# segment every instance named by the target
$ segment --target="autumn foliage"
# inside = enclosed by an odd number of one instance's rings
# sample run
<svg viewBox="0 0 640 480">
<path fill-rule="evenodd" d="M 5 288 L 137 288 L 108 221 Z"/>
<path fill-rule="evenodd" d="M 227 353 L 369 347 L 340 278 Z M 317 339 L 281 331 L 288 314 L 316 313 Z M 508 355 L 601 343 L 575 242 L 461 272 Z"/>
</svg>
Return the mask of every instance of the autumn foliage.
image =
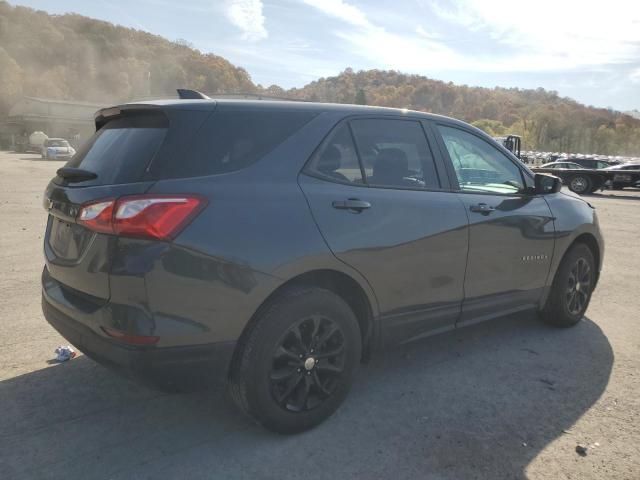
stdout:
<svg viewBox="0 0 640 480">
<path fill-rule="evenodd" d="M 108 104 L 143 98 L 174 95 L 176 87 L 192 88 L 213 95 L 223 93 L 256 93 L 305 100 L 376 105 L 413 109 L 451 116 L 470 122 L 491 134 L 515 133 L 524 137 L 524 148 L 536 150 L 630 155 L 640 156 L 640 121 L 622 113 L 600 108 L 588 107 L 552 91 L 497 88 L 490 89 L 443 82 L 422 76 L 390 71 L 372 70 L 356 72 L 348 68 L 337 76 L 319 79 L 301 88 L 285 90 L 275 85 L 266 88 L 253 83 L 247 71 L 214 54 L 204 54 L 183 41 L 172 42 L 162 37 L 73 14 L 53 15 L 0 1 L 0 120 L 22 95 Z"/>
</svg>

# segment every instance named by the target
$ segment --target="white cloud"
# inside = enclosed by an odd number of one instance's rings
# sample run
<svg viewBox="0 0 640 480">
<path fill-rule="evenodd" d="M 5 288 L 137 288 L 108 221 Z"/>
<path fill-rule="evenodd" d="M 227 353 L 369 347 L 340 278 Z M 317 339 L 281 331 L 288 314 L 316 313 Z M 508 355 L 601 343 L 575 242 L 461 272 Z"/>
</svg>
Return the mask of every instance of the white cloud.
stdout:
<svg viewBox="0 0 640 480">
<path fill-rule="evenodd" d="M 629 76 L 630 79 L 632 83 L 639 84 L 640 84 L 640 68 L 637 68 L 631 72 Z"/>
<path fill-rule="evenodd" d="M 477 33 L 484 32 L 495 41 L 518 51 L 514 58 L 517 69 L 532 70 L 526 64 L 536 62 L 539 69 L 568 69 L 582 66 L 637 61 L 640 55 L 640 3 L 636 0 L 610 0 L 599 2 L 544 0 L 516 2 L 512 0 L 456 0 L 443 6 L 439 3 L 431 4 L 432 8 L 441 19 Z"/>
<path fill-rule="evenodd" d="M 263 14 L 263 4 L 261 0 L 227 0 L 225 12 L 227 17 L 231 23 L 242 31 L 242 36 L 245 40 L 252 41 L 257 41 L 265 39 L 269 36 L 265 26 L 265 18 Z"/>
<path fill-rule="evenodd" d="M 344 47 L 352 55 L 363 58 L 373 67 L 389 68 L 424 73 L 437 71 L 520 72 L 548 72 L 565 71 L 587 66 L 591 69 L 603 65 L 636 61 L 640 56 L 640 3 L 636 0 L 609 0 L 605 3 L 550 0 L 525 1 L 505 0 L 488 0 L 418 1 L 425 9 L 433 13 L 448 26 L 446 35 L 440 28 L 440 35 L 432 33 L 428 27 L 429 15 L 421 15 L 417 19 L 406 13 L 406 30 L 392 31 L 386 26 L 384 16 L 370 17 L 365 10 L 343 0 L 302 0 L 307 5 L 347 24 L 334 26 L 334 34 L 345 42 Z M 469 54 L 461 50 L 454 50 L 447 42 L 447 35 L 463 38 L 468 35 L 485 37 L 493 47 L 484 52 Z"/>
<path fill-rule="evenodd" d="M 350 25 L 348 29 L 339 28 L 333 33 L 346 42 L 344 48 L 350 48 L 352 54 L 361 57 L 366 57 L 373 66 L 410 71 L 432 67 L 436 64 L 440 67 L 450 67 L 466 65 L 462 57 L 438 41 L 421 26 L 415 26 L 415 32 L 408 31 L 404 35 L 391 32 L 382 26 L 370 20 L 363 10 L 342 0 L 303 0 L 305 4 L 313 7 L 325 14 L 341 20 Z"/>
<path fill-rule="evenodd" d="M 317 9 L 328 15 L 332 16 L 352 25 L 363 27 L 369 27 L 371 25 L 364 12 L 360 9 L 342 0 L 303 0 L 304 3 Z"/>
<path fill-rule="evenodd" d="M 439 37 L 438 35 L 427 31 L 422 25 L 418 25 L 415 30 L 415 33 L 420 37 L 432 40 L 438 39 Z"/>
</svg>

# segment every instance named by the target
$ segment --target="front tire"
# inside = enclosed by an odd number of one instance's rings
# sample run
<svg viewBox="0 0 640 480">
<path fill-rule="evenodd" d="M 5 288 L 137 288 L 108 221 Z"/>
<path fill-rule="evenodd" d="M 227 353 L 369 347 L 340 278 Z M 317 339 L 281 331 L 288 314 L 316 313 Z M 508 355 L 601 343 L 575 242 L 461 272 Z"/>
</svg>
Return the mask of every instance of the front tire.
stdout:
<svg viewBox="0 0 640 480">
<path fill-rule="evenodd" d="M 314 287 L 295 287 L 286 290 L 259 311 L 253 325 L 241 341 L 230 375 L 229 391 L 233 400 L 242 410 L 268 429 L 280 433 L 297 433 L 314 427 L 332 415 L 346 397 L 361 358 L 361 338 L 357 319 L 347 303 L 331 291 Z"/>
<path fill-rule="evenodd" d="M 553 326 L 565 328 L 577 324 L 583 317 L 588 307 L 595 283 L 596 277 L 596 268 L 593 253 L 585 244 L 579 243 L 572 247 L 565 255 L 556 273 L 546 305 L 540 312 L 541 319 L 546 323 Z"/>
</svg>

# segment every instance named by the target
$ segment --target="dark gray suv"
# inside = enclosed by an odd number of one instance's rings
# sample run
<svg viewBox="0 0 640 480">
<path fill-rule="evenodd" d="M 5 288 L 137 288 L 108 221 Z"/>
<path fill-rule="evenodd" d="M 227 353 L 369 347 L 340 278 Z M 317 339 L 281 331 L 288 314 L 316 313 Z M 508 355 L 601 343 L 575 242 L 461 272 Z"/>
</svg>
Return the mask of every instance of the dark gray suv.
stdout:
<svg viewBox="0 0 640 480">
<path fill-rule="evenodd" d="M 42 276 L 44 316 L 58 331 L 86 355 L 131 376 L 172 388 L 189 379 L 198 384 L 222 377 L 237 405 L 266 427 L 279 432 L 295 432 L 313 427 L 331 415 L 345 399 L 359 362 L 376 350 L 506 314 L 534 308 L 548 324 L 564 327 L 578 323 L 586 310 L 602 264 L 603 245 L 594 208 L 569 192 L 561 191 L 558 178 L 534 173 L 484 133 L 458 120 L 411 111 L 346 105 L 258 101 L 174 100 L 128 104 L 101 110 L 96 115 L 96 134 L 59 172 L 46 188 L 45 205 L 49 215 L 44 243 L 46 263 Z"/>
</svg>

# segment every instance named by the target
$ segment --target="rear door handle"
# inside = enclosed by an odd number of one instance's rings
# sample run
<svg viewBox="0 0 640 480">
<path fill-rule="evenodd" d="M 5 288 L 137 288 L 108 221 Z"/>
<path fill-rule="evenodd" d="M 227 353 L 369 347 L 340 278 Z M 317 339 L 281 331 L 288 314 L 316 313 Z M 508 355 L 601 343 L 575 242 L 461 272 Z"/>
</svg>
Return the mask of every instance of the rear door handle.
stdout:
<svg viewBox="0 0 640 480">
<path fill-rule="evenodd" d="M 488 205 L 485 203 L 478 203 L 480 204 L 471 205 L 469 209 L 473 212 L 480 213 L 484 215 L 488 215 L 494 211 L 495 207 Z"/>
<path fill-rule="evenodd" d="M 366 209 L 371 208 L 371 204 L 368 202 L 353 198 L 348 199 L 340 201 L 333 201 L 332 204 L 333 208 L 344 210 L 348 210 L 353 211 L 359 213 Z"/>
</svg>

